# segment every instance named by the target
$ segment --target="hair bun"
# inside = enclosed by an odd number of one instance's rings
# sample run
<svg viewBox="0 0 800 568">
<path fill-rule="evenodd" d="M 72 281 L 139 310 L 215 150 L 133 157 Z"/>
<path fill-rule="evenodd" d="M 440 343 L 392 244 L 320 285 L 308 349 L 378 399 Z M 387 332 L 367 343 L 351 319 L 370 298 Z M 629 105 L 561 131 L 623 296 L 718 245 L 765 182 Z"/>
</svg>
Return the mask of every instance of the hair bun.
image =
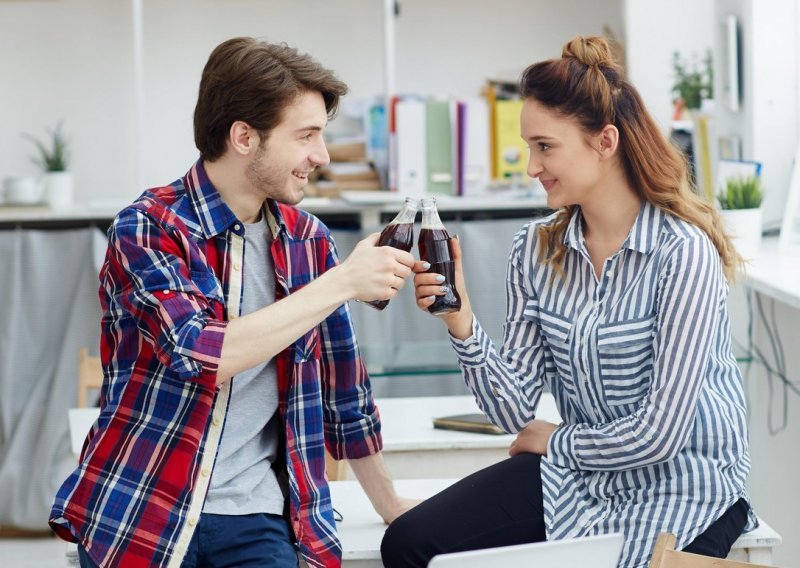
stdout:
<svg viewBox="0 0 800 568">
<path fill-rule="evenodd" d="M 582 36 L 578 35 L 564 45 L 562 52 L 562 58 L 573 58 L 585 65 L 590 66 L 595 66 L 616 67 L 613 57 L 612 52 L 607 39 L 599 36 Z"/>
</svg>

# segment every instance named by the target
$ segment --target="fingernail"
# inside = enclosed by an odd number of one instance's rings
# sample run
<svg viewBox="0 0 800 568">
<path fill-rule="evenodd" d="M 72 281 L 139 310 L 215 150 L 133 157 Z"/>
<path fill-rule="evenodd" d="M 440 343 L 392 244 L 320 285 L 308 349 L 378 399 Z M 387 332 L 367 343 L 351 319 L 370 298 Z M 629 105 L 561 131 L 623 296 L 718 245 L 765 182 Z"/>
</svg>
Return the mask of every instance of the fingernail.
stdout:
<svg viewBox="0 0 800 568">
<path fill-rule="evenodd" d="M 440 283 L 445 281 L 445 276 L 441 275 L 437 275 L 435 278 L 436 281 Z"/>
<path fill-rule="evenodd" d="M 423 262 L 423 268 L 426 270 L 430 269 L 431 265 L 429 262 Z"/>
<path fill-rule="evenodd" d="M 458 234 L 454 234 L 456 235 L 453 235 L 453 238 L 460 242 L 460 238 Z"/>
<path fill-rule="evenodd" d="M 447 287 L 443 286 L 440 289 L 441 292 L 443 293 L 447 293 Z"/>
<path fill-rule="evenodd" d="M 432 302 L 434 302 L 436 298 L 434 297 L 436 296 L 432 296 L 428 297 L 428 300 Z"/>
</svg>

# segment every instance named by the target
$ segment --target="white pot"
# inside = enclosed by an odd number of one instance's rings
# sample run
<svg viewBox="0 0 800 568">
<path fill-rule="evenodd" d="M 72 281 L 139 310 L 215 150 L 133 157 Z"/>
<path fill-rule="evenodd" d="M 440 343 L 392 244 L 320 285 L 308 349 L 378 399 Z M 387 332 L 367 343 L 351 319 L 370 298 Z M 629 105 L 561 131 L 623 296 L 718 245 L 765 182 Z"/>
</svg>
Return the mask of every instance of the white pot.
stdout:
<svg viewBox="0 0 800 568">
<path fill-rule="evenodd" d="M 54 209 L 69 209 L 73 204 L 73 199 L 74 187 L 73 174 L 70 172 L 63 171 L 61 172 L 47 172 L 44 176 L 44 200 Z"/>
<path fill-rule="evenodd" d="M 721 210 L 721 213 L 727 233 L 732 236 L 734 245 L 741 256 L 746 260 L 751 260 L 756 258 L 760 249 L 762 233 L 762 210 L 761 207 L 753 209 L 729 210 Z"/>
</svg>

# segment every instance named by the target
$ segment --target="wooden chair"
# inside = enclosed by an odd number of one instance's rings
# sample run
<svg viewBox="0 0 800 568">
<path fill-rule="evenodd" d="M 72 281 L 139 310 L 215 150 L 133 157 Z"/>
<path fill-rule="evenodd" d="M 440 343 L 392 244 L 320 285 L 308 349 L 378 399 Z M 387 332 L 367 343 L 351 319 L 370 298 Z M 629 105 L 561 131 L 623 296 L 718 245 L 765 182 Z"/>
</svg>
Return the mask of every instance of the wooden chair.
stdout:
<svg viewBox="0 0 800 568">
<path fill-rule="evenodd" d="M 765 565 L 748 563 L 709 557 L 675 550 L 676 537 L 669 533 L 661 533 L 658 538 L 648 568 L 770 568 Z"/>
<path fill-rule="evenodd" d="M 89 356 L 86 348 L 80 348 L 78 354 L 78 380 L 77 403 L 79 408 L 84 408 L 88 407 L 88 390 L 98 390 L 102 387 L 103 379 L 103 372 L 100 358 Z"/>
</svg>

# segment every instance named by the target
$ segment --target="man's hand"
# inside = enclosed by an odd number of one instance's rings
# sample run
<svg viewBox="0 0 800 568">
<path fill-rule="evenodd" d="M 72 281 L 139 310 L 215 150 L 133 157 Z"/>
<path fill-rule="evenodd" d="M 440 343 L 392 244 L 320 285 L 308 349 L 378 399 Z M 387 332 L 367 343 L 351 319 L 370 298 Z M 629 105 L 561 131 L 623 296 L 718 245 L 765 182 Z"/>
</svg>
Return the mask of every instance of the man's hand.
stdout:
<svg viewBox="0 0 800 568">
<path fill-rule="evenodd" d="M 386 524 L 389 524 L 397 518 L 415 506 L 422 502 L 422 500 L 416 499 L 410 499 L 401 497 L 397 497 L 396 502 L 393 506 L 383 511 L 378 511 L 378 512 Z"/>
<path fill-rule="evenodd" d="M 410 253 L 387 246 L 376 247 L 380 233 L 374 233 L 359 242 L 351 253 L 336 270 L 340 273 L 350 292 L 352 298 L 363 301 L 386 300 L 394 298 L 405 283 L 405 279 L 410 275 L 415 259 Z"/>
<path fill-rule="evenodd" d="M 509 449 L 509 456 L 514 456 L 521 453 L 531 453 L 546 456 L 548 443 L 551 436 L 559 425 L 542 420 L 533 420 L 528 426 L 519 433 Z"/>
</svg>

